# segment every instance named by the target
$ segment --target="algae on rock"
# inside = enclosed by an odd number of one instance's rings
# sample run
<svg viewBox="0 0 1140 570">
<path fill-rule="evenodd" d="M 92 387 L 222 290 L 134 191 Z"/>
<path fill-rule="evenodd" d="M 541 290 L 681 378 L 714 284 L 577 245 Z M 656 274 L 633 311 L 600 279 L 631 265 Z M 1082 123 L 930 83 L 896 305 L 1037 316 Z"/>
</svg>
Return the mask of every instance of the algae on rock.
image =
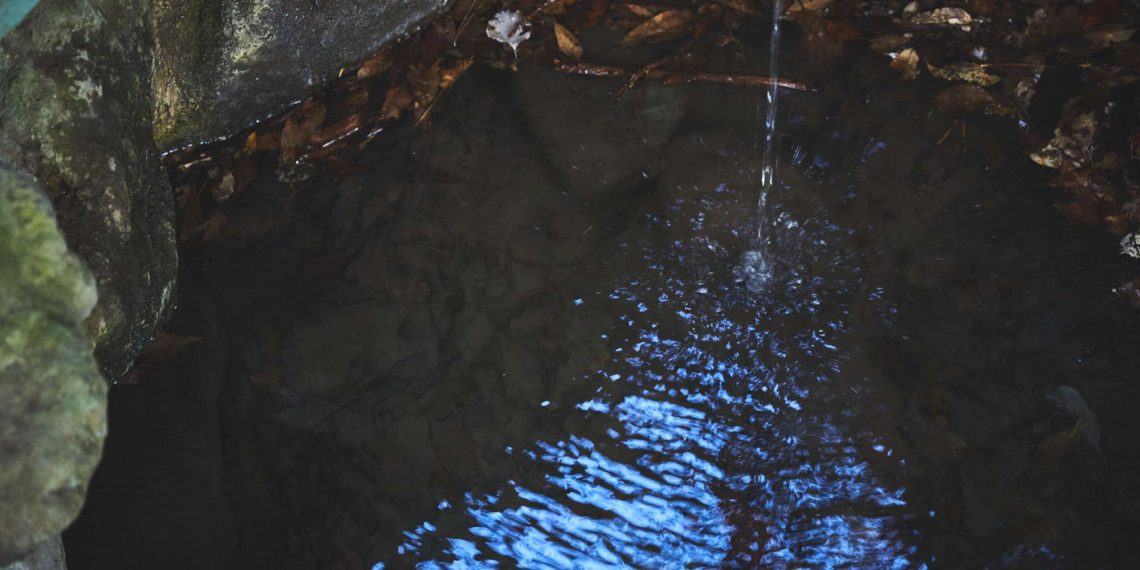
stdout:
<svg viewBox="0 0 1140 570">
<path fill-rule="evenodd" d="M 0 565 L 18 559 L 67 526 L 78 513 L 85 497 L 87 482 L 100 457 L 105 430 L 105 386 L 81 326 L 97 300 L 94 280 L 78 258 L 68 250 L 47 198 L 32 180 L 0 166 L 0 400 L 5 408 L 0 417 L 0 553 Z"/>
<path fill-rule="evenodd" d="M 152 138 L 150 73 L 151 51 L 148 39 L 147 0 L 43 0 L 0 45 L 0 156 L 18 168 L 37 176 L 55 207 L 64 237 L 96 277 L 100 299 L 87 323 L 99 362 L 108 376 L 116 377 L 124 373 L 170 307 L 176 266 L 173 199 Z"/>
</svg>

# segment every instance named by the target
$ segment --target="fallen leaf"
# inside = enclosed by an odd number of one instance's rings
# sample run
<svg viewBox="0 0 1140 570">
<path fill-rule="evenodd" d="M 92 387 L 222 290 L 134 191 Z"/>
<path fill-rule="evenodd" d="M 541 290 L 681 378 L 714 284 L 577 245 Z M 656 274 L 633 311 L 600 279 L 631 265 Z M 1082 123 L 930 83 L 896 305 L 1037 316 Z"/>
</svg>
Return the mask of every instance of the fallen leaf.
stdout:
<svg viewBox="0 0 1140 570">
<path fill-rule="evenodd" d="M 970 25 L 973 20 L 972 16 L 964 10 L 959 8 L 942 7 L 928 12 L 917 14 L 911 18 L 911 23 L 917 25 L 933 25 L 956 26 L 966 31 L 970 31 Z"/>
<path fill-rule="evenodd" d="M 281 131 L 280 140 L 280 146 L 282 150 L 282 162 L 289 162 L 295 157 L 297 149 L 313 134 L 324 121 L 326 117 L 326 109 L 322 102 L 311 100 L 302 105 L 290 115 Z"/>
<path fill-rule="evenodd" d="M 367 60 L 361 65 L 356 74 L 357 79 L 364 79 L 377 76 L 388 70 L 392 64 L 391 50 L 387 49 L 383 49 Z"/>
<path fill-rule="evenodd" d="M 453 86 L 454 84 L 473 63 L 473 59 L 466 59 L 443 66 L 441 69 L 440 90 L 446 90 Z"/>
<path fill-rule="evenodd" d="M 234 174 L 228 170 L 223 176 L 220 182 L 210 190 L 215 200 L 219 203 L 224 203 L 234 192 Z"/>
<path fill-rule="evenodd" d="M 794 2 L 789 6 L 785 12 L 785 14 L 792 15 L 805 11 L 819 11 L 827 7 L 833 0 L 794 0 Z"/>
<path fill-rule="evenodd" d="M 890 64 L 891 68 L 900 73 L 905 80 L 913 80 L 919 75 L 919 69 L 918 65 L 920 60 L 918 53 L 914 48 L 908 48 L 897 54 Z"/>
<path fill-rule="evenodd" d="M 381 109 L 381 118 L 385 121 L 390 121 L 399 119 L 406 111 L 410 109 L 414 102 L 411 92 L 401 83 L 395 83 L 389 87 L 385 99 Z"/>
<path fill-rule="evenodd" d="M 683 36 L 688 30 L 693 19 L 693 13 L 687 10 L 668 10 L 662 12 L 628 32 L 622 40 L 621 45 L 628 46 L 646 43 L 658 43 L 673 40 Z"/>
<path fill-rule="evenodd" d="M 572 32 L 560 24 L 555 21 L 554 26 L 555 37 L 558 47 L 561 53 L 575 60 L 581 59 L 583 53 L 583 49 L 579 42 Z"/>
<path fill-rule="evenodd" d="M 259 146 L 257 132 L 253 131 L 247 136 L 243 144 L 242 151 L 246 154 L 254 154 L 258 150 Z"/>
<path fill-rule="evenodd" d="M 623 16 L 639 18 L 639 19 L 650 18 L 653 16 L 653 12 L 645 7 L 636 4 L 622 3 L 613 5 L 612 9 L 620 15 Z"/>
<path fill-rule="evenodd" d="M 509 46 L 516 55 L 519 45 L 531 37 L 528 24 L 517 11 L 504 10 L 497 13 L 488 23 L 486 29 L 486 35 L 491 39 Z"/>
<path fill-rule="evenodd" d="M 134 365 L 128 373 L 118 381 L 123 384 L 136 384 L 145 374 L 150 369 L 164 362 L 174 355 L 184 350 L 193 344 L 202 341 L 201 337 L 175 335 L 166 333 L 161 333 L 147 344 L 136 359 Z"/>
<path fill-rule="evenodd" d="M 942 67 L 933 66 L 927 62 L 927 70 L 935 77 L 949 81 L 962 81 L 982 86 L 991 86 L 1001 81 L 1001 77 L 988 72 L 985 66 L 974 63 L 957 63 Z"/>
<path fill-rule="evenodd" d="M 362 123 L 360 114 L 354 114 L 315 132 L 307 141 L 311 145 L 323 147 L 349 136 L 359 130 Z"/>
</svg>

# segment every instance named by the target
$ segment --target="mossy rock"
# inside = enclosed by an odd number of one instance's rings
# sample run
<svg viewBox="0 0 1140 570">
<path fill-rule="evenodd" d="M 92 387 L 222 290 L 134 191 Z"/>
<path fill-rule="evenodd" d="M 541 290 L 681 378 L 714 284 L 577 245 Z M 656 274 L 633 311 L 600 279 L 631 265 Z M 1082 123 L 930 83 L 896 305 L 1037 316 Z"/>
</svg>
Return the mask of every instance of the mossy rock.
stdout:
<svg viewBox="0 0 1140 570">
<path fill-rule="evenodd" d="M 108 378 L 123 375 L 173 304 L 176 257 L 173 198 L 152 137 L 150 68 L 151 64 L 146 0 L 42 0 L 17 29 L 10 32 L 0 44 L 0 158 L 38 178 L 50 199 L 67 242 L 94 274 L 100 298 L 86 325 L 96 347 L 96 356 Z"/>
<path fill-rule="evenodd" d="M 105 385 L 81 325 L 96 303 L 95 282 L 78 257 L 70 252 L 58 227 L 49 200 L 31 179 L 14 173 L 0 165 L 0 398 L 5 410 L 0 416 L 0 539 L 0 565 L 18 559 L 67 526 L 78 513 L 83 502 L 88 481 L 100 457 L 105 431 Z"/>
</svg>

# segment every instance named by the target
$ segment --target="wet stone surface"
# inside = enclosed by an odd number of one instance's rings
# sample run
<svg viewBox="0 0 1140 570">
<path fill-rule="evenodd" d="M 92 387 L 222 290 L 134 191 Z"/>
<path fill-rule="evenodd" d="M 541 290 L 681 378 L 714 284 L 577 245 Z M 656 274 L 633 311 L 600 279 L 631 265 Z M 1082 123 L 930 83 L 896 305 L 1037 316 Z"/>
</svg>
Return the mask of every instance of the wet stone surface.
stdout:
<svg viewBox="0 0 1140 570">
<path fill-rule="evenodd" d="M 579 192 L 587 177 L 570 177 L 556 119 L 581 132 L 580 116 L 607 117 L 614 82 L 582 82 L 568 114 L 520 96 L 563 84 L 537 76 L 473 70 L 435 111 L 430 129 L 388 131 L 361 156 L 362 172 L 338 178 L 320 173 L 295 193 L 265 177 L 223 206 L 230 223 L 223 235 L 185 245 L 180 310 L 172 331 L 207 339 L 172 358 L 137 384 L 113 390 L 109 447 L 83 516 L 65 537 L 72 568 L 148 568 L 185 561 L 256 568 L 463 567 L 984 567 L 1127 566 L 1136 560 L 1138 454 L 1127 438 L 1135 431 L 1136 318 L 1111 301 L 1107 285 L 1128 260 L 1110 257 L 1112 236 L 1074 233 L 1042 198 L 1041 175 L 1023 157 L 1001 155 L 1018 133 L 972 118 L 967 139 L 936 142 L 955 120 L 929 113 L 923 86 L 883 88 L 884 62 L 855 60 L 847 77 L 787 101 L 781 175 L 769 201 L 766 250 L 774 275 L 765 290 L 750 291 L 738 268 L 754 234 L 759 170 L 755 93 L 724 88 L 679 88 L 660 97 L 686 112 L 646 146 L 605 146 L 622 183 L 603 193 Z M 630 101 L 653 100 L 635 88 Z"/>
</svg>

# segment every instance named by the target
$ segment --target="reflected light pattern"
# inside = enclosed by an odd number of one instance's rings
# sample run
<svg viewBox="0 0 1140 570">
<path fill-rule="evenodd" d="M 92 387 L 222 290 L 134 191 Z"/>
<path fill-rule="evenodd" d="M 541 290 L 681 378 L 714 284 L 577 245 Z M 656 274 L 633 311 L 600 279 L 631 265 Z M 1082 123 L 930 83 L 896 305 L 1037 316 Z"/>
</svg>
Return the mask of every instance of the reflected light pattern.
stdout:
<svg viewBox="0 0 1140 570">
<path fill-rule="evenodd" d="M 430 521 L 409 532 L 400 552 L 423 568 L 483 568 L 501 565 L 528 568 L 919 567 L 901 528 L 908 513 L 903 490 L 882 482 L 867 460 L 869 453 L 896 462 L 874 433 L 852 427 L 850 409 L 862 405 L 860 379 L 845 376 L 843 346 L 850 298 L 858 288 L 859 267 L 844 252 L 849 233 L 813 212 L 795 217 L 775 203 L 773 249 L 796 261 L 782 263 L 769 291 L 751 294 L 734 276 L 733 255 L 751 232 L 722 211 L 746 208 L 746 194 L 723 184 L 703 195 L 681 197 L 626 236 L 611 262 L 612 289 L 577 305 L 597 306 L 618 319 L 605 336 L 611 346 L 611 362 L 586 380 L 600 384 L 599 396 L 576 405 L 592 426 L 605 426 L 511 451 L 527 467 L 495 493 L 466 495 L 465 528 L 441 532 Z M 436 548 L 423 548 L 429 537 Z"/>
</svg>

